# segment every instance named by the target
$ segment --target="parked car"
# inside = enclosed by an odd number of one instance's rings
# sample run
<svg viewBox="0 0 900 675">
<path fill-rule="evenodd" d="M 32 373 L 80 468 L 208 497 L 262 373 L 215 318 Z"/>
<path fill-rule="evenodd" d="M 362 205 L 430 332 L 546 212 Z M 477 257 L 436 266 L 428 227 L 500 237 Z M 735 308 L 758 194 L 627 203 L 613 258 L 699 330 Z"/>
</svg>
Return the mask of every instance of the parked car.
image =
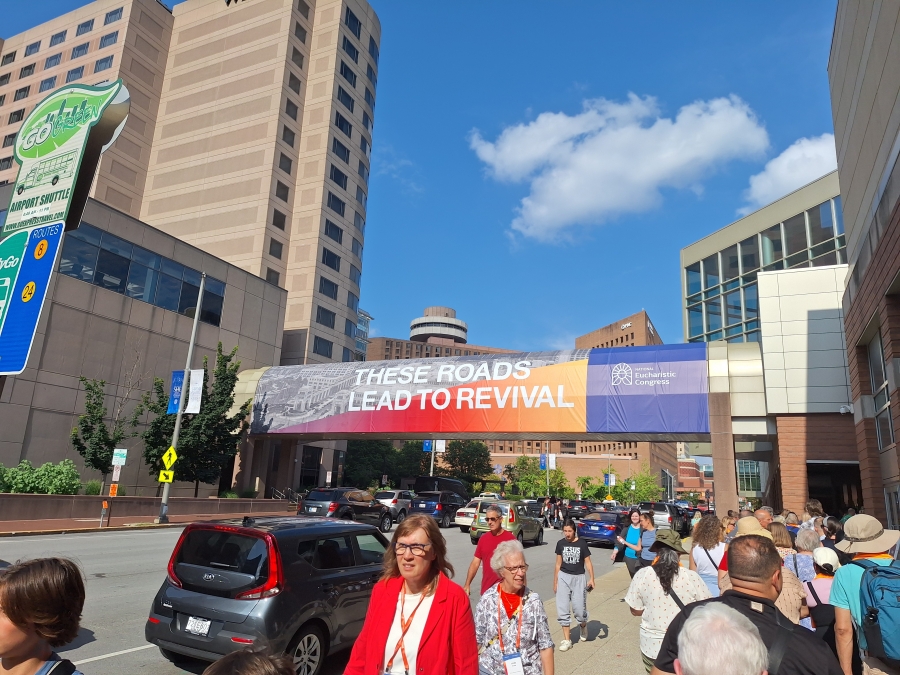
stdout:
<svg viewBox="0 0 900 675">
<path fill-rule="evenodd" d="M 640 512 L 646 512 L 650 510 L 654 511 L 654 523 L 657 528 L 674 530 L 679 533 L 683 531 L 685 527 L 684 519 L 679 509 L 673 504 L 662 502 L 640 502 L 639 506 Z"/>
<path fill-rule="evenodd" d="M 390 509 L 379 501 L 375 500 L 367 491 L 354 488 L 324 488 L 311 491 L 303 502 L 303 515 L 311 515 L 350 520 L 377 525 L 382 532 L 390 531 L 393 521 Z"/>
<path fill-rule="evenodd" d="M 210 661 L 251 644 L 272 653 L 285 653 L 291 657 L 299 675 L 318 675 L 326 656 L 353 645 L 362 628 L 373 587 L 382 573 L 383 554 L 389 543 L 375 526 L 338 519 L 290 516 L 250 518 L 191 524 L 184 529 L 169 559 L 167 576 L 152 602 L 145 628 L 145 639 L 158 647 L 165 658 L 176 662 L 186 656 Z"/>
<path fill-rule="evenodd" d="M 450 527 L 457 511 L 468 502 L 454 492 L 448 491 L 434 491 L 432 492 L 417 492 L 412 501 L 409 513 L 425 513 L 432 516 L 438 523 L 439 527 L 445 528 Z"/>
<path fill-rule="evenodd" d="M 575 499 L 569 501 L 568 508 L 568 517 L 574 519 L 578 519 L 582 518 L 590 513 L 590 502 L 583 500 L 573 500 Z"/>
<path fill-rule="evenodd" d="M 388 507 L 390 511 L 395 523 L 399 524 L 405 518 L 409 511 L 410 504 L 413 497 L 411 492 L 407 490 L 383 490 L 375 493 L 375 499 Z"/>
<path fill-rule="evenodd" d="M 585 540 L 589 544 L 601 544 L 613 547 L 627 520 L 627 515 L 613 512 L 588 513 L 577 525 L 578 537 Z"/>
<path fill-rule="evenodd" d="M 541 515 L 542 502 L 535 499 L 525 499 L 521 500 L 526 504 L 527 511 L 530 516 L 540 519 Z"/>
<path fill-rule="evenodd" d="M 420 476 L 415 479 L 414 486 L 414 492 L 417 494 L 423 492 L 430 492 L 451 491 L 458 495 L 463 503 L 467 503 L 470 497 L 466 486 L 460 481 L 456 479 L 438 476 Z"/>
<path fill-rule="evenodd" d="M 477 517 L 469 529 L 472 545 L 477 544 L 478 539 L 489 529 L 486 519 L 486 511 L 488 507 L 497 506 L 503 514 L 502 527 L 514 534 L 521 543 L 528 542 L 538 545 L 543 544 L 543 529 L 540 518 L 529 515 L 527 503 L 520 501 L 482 501 L 478 507 Z"/>
<path fill-rule="evenodd" d="M 491 499 L 500 500 L 501 496 L 497 493 L 491 492 L 482 492 L 477 496 L 482 499 Z"/>
<path fill-rule="evenodd" d="M 462 532 L 467 532 L 475 518 L 479 504 L 484 499 L 475 499 L 470 502 L 456 511 L 456 514 L 454 520 L 454 525 L 458 526 Z"/>
</svg>

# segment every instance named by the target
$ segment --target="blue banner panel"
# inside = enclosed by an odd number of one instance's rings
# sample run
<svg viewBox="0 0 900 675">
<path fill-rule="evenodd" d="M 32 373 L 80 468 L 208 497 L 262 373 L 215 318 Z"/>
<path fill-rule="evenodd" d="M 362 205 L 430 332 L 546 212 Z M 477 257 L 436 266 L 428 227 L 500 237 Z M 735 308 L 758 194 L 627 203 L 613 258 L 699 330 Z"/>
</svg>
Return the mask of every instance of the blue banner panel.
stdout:
<svg viewBox="0 0 900 675">
<path fill-rule="evenodd" d="M 684 344 L 590 350 L 587 379 L 587 431 L 595 433 L 709 433 L 707 346 L 704 342 Z"/>
<path fill-rule="evenodd" d="M 36 228 L 28 232 L 28 239 L 12 292 L 4 292 L 6 311 L 0 331 L 0 374 L 18 374 L 24 370 L 29 356 L 52 274 L 55 268 L 64 229 L 63 222 Z"/>
<path fill-rule="evenodd" d="M 181 397 L 183 392 L 183 387 L 185 372 L 184 370 L 172 371 L 172 380 L 167 412 L 167 414 L 177 414 Z"/>
</svg>

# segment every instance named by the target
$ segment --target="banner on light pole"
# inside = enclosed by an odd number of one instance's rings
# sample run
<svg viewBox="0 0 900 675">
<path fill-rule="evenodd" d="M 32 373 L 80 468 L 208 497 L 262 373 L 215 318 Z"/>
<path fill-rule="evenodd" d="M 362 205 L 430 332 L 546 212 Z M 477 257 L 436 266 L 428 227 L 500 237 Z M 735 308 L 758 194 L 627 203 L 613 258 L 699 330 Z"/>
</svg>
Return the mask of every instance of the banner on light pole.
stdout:
<svg viewBox="0 0 900 675">
<path fill-rule="evenodd" d="M 189 371 L 189 389 L 187 406 L 183 412 L 195 414 L 200 412 L 200 408 L 203 390 L 203 382 L 205 373 L 203 369 L 193 369 Z"/>
</svg>

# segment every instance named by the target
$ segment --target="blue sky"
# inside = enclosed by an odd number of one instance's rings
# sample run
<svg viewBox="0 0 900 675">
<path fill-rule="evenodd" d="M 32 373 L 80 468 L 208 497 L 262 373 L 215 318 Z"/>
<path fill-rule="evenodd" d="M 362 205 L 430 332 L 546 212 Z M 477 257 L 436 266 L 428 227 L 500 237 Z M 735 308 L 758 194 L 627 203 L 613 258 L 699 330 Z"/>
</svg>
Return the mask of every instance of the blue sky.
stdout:
<svg viewBox="0 0 900 675">
<path fill-rule="evenodd" d="M 519 349 L 569 348 L 576 336 L 646 308 L 666 342 L 682 342 L 678 250 L 750 210 L 832 169 L 832 123 L 826 70 L 835 10 L 835 0 L 745 3 L 579 2 L 542 4 L 506 1 L 490 3 L 373 2 L 383 27 L 361 305 L 373 314 L 375 335 L 407 337 L 409 322 L 427 305 L 451 305 L 468 324 L 471 343 Z M 79 0 L 49 0 L 4 8 L 3 30 L 8 36 L 82 4 Z"/>
</svg>

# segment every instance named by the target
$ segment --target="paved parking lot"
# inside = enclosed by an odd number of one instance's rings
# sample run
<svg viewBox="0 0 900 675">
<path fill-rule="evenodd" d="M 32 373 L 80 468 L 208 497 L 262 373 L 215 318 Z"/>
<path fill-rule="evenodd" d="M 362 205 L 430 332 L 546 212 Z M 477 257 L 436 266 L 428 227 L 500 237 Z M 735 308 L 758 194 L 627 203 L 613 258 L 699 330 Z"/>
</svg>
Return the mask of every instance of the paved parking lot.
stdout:
<svg viewBox="0 0 900 675">
<path fill-rule="evenodd" d="M 164 659 L 155 647 L 144 642 L 144 626 L 151 601 L 163 580 L 168 559 L 180 533 L 180 527 L 162 530 L 38 536 L 0 539 L 0 564 L 12 562 L 18 559 L 55 555 L 73 558 L 81 564 L 87 579 L 87 598 L 81 632 L 73 644 L 61 652 L 67 658 L 81 665 L 86 675 L 114 675 L 143 672 L 165 675 L 202 672 L 207 663 L 190 662 L 177 667 Z M 558 531 L 546 530 L 542 547 L 526 547 L 526 558 L 529 564 L 529 586 L 544 599 L 551 599 L 555 545 L 561 535 Z M 448 546 L 449 559 L 456 572 L 456 580 L 462 584 L 474 551 L 468 535 L 455 528 L 443 530 Z M 595 549 L 594 560 L 598 577 L 612 570 L 608 549 Z M 343 671 L 347 656 L 346 652 L 327 659 L 323 675 L 337 675 Z M 477 591 L 480 587 L 480 574 L 473 585 L 473 605 L 477 600 Z"/>
</svg>

